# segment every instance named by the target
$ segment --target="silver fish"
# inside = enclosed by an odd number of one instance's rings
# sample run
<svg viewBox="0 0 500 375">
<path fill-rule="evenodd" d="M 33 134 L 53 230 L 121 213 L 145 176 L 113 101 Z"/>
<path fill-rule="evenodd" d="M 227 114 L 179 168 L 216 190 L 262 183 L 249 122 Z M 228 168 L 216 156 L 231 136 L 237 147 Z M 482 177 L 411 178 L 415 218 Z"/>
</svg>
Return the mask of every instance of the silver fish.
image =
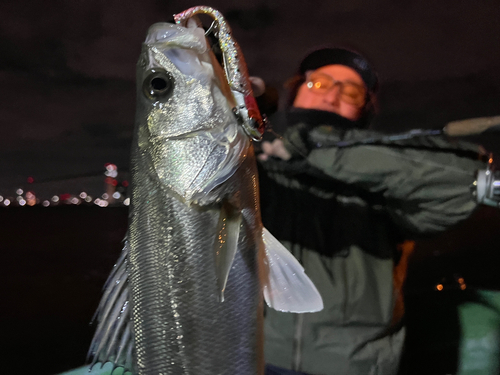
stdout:
<svg viewBox="0 0 500 375">
<path fill-rule="evenodd" d="M 128 233 L 123 252 L 107 282 L 98 312 L 99 324 L 89 353 L 94 363 L 110 361 L 137 374 L 261 374 L 263 370 L 263 313 L 262 294 L 270 306 L 283 311 L 316 311 L 322 308 L 321 298 L 294 258 L 262 227 L 259 208 L 258 183 L 252 140 L 257 139 L 262 120 L 251 100 L 252 92 L 241 53 L 233 54 L 236 44 L 226 32 L 220 44 L 231 42 L 233 47 L 223 49 L 226 61 L 224 74 L 208 47 L 203 30 L 188 20 L 195 12 L 177 18 L 178 25 L 163 23 L 153 25 L 149 30 L 137 67 L 137 111 L 132 153 L 132 190 Z M 199 12 L 215 15 L 221 30 L 230 30 L 221 15 L 206 7 L 198 7 Z"/>
</svg>

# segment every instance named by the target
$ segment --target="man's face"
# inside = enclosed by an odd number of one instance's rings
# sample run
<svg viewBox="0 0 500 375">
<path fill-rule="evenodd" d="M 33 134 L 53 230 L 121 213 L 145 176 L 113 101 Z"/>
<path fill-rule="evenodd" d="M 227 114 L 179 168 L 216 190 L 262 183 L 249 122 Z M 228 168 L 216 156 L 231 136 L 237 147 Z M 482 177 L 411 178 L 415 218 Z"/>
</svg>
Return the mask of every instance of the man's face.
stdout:
<svg viewBox="0 0 500 375">
<path fill-rule="evenodd" d="M 301 85 L 294 101 L 293 106 L 298 108 L 311 109 L 333 112 L 343 117 L 354 121 L 359 119 L 362 113 L 366 98 L 366 87 L 360 75 L 353 69 L 343 65 L 326 65 L 314 71 L 306 73 L 306 82 Z"/>
</svg>

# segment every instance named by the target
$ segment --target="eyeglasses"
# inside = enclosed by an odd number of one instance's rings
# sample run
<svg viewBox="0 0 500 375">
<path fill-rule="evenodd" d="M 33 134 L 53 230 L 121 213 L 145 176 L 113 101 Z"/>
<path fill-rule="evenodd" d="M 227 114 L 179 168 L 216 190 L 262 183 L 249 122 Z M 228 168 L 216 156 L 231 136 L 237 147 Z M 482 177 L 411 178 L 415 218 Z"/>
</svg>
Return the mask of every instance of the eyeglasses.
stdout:
<svg viewBox="0 0 500 375">
<path fill-rule="evenodd" d="M 366 89 L 364 86 L 348 81 L 338 81 L 331 77 L 331 76 L 319 73 L 312 73 L 306 81 L 306 85 L 311 92 L 319 95 L 323 95 L 336 86 L 339 86 L 340 99 L 346 103 L 361 107 L 365 104 L 366 98 Z"/>
</svg>

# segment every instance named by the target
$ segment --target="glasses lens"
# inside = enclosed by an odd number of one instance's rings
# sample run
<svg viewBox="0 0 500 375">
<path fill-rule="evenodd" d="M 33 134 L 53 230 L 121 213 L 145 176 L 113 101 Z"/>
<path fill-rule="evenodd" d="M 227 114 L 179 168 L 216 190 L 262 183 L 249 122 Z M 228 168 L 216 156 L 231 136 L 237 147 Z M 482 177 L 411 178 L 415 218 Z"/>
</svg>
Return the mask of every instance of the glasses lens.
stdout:
<svg viewBox="0 0 500 375">
<path fill-rule="evenodd" d="M 347 103 L 358 106 L 362 106 L 365 102 L 366 90 L 363 86 L 350 82 L 335 81 L 333 78 L 327 75 L 319 74 L 312 74 L 307 83 L 307 87 L 313 92 L 321 95 L 325 94 L 336 85 L 338 85 L 340 90 L 340 96 L 341 100 Z"/>
<path fill-rule="evenodd" d="M 343 84 L 341 96 L 342 100 L 350 104 L 361 106 L 364 104 L 365 100 L 366 91 L 363 87 L 353 83 L 345 82 Z"/>
<path fill-rule="evenodd" d="M 330 89 L 332 88 L 335 83 L 335 81 L 330 77 L 326 75 L 323 75 L 319 74 L 317 75 L 312 75 L 307 83 L 307 87 L 312 91 L 316 93 L 321 94 L 325 93 Z"/>
</svg>

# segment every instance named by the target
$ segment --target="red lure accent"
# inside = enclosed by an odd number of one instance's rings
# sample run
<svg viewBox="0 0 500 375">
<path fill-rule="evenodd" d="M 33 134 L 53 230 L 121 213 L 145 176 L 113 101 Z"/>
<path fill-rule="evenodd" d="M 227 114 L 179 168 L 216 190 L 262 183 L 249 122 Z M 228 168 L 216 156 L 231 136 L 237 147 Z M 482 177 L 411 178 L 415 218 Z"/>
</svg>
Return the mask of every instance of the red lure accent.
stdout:
<svg viewBox="0 0 500 375">
<path fill-rule="evenodd" d="M 252 118 L 257 121 L 258 125 L 258 129 L 257 129 L 261 135 L 263 135 L 265 131 L 265 124 L 260 113 L 257 103 L 255 99 L 252 95 L 245 95 L 244 98 L 245 104 L 247 108 L 249 116 L 249 118 Z"/>
</svg>

